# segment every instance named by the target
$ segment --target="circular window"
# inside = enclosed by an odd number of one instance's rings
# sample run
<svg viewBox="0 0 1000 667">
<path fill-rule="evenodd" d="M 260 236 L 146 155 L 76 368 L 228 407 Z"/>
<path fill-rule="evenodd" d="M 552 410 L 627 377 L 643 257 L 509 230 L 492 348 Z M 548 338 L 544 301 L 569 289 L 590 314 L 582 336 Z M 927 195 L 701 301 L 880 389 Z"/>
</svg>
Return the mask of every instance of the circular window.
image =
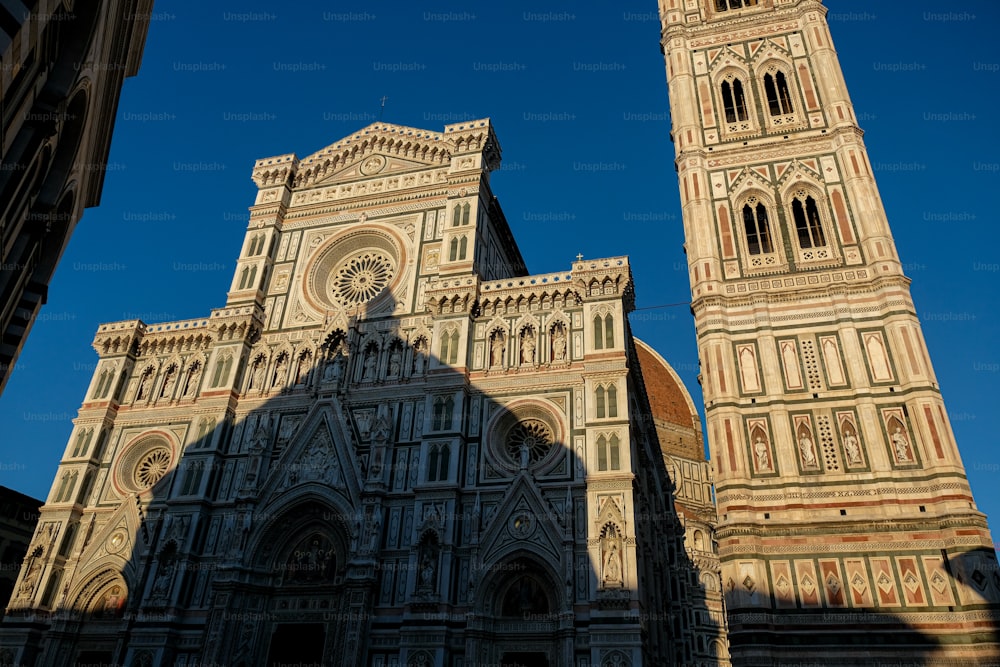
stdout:
<svg viewBox="0 0 1000 667">
<path fill-rule="evenodd" d="M 133 480 L 136 486 L 141 489 L 148 489 L 155 485 L 169 470 L 171 458 L 170 452 L 164 446 L 148 452 L 140 459 L 133 472 Z"/>
<path fill-rule="evenodd" d="M 534 464 L 545 458 L 552 448 L 555 441 L 551 428 L 544 422 L 538 419 L 526 419 L 516 424 L 508 433 L 505 444 L 507 453 L 512 461 L 529 465 Z"/>
<path fill-rule="evenodd" d="M 344 261 L 331 277 L 329 290 L 332 297 L 345 305 L 358 305 L 369 302 L 380 294 L 388 286 L 394 275 L 394 261 L 385 254 L 376 250 L 370 250 L 351 257 Z"/>
<path fill-rule="evenodd" d="M 174 465 L 173 449 L 167 439 L 160 435 L 151 433 L 139 438 L 126 448 L 114 468 L 113 480 L 116 488 L 121 492 L 129 494 L 140 494 L 152 489 L 171 471 Z"/>
<path fill-rule="evenodd" d="M 562 448 L 563 437 L 559 419 L 554 412 L 545 405 L 534 401 L 519 401 L 500 410 L 487 427 L 487 444 L 485 451 L 487 458 L 497 470 L 515 474 L 521 470 L 529 468 L 539 475 L 557 463 Z"/>
<path fill-rule="evenodd" d="M 304 283 L 306 301 L 321 311 L 332 311 L 364 305 L 369 313 L 391 304 L 392 287 L 399 280 L 400 268 L 407 262 L 400 245 L 389 232 L 366 227 L 334 238 L 318 249 L 309 262 Z"/>
</svg>

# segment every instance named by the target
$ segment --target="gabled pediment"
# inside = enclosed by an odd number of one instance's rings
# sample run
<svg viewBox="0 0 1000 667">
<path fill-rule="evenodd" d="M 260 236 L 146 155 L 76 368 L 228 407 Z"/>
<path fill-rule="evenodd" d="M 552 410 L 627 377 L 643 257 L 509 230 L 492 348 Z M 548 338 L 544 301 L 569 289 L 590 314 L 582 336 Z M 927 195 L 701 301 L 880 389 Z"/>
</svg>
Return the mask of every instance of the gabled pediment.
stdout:
<svg viewBox="0 0 1000 667">
<path fill-rule="evenodd" d="M 513 551 L 526 549 L 551 558 L 553 563 L 561 561 L 561 546 L 555 542 L 562 535 L 564 528 L 555 520 L 556 510 L 540 493 L 526 473 L 522 473 L 511 484 L 505 496 L 497 505 L 497 509 L 481 538 L 484 562 L 496 562 Z"/>
<path fill-rule="evenodd" d="M 298 187 L 327 184 L 377 176 L 384 176 L 449 164 L 456 147 L 454 142 L 441 133 L 384 123 L 371 125 L 301 160 L 294 184 Z"/>
<path fill-rule="evenodd" d="M 294 437 L 268 472 L 266 480 L 260 492 L 263 506 L 287 492 L 306 486 L 317 485 L 337 491 L 352 503 L 356 503 L 360 491 L 359 478 L 360 472 L 349 446 L 351 439 L 340 426 L 345 416 L 332 404 L 325 403 L 317 406 L 298 429 Z"/>
<path fill-rule="evenodd" d="M 425 169 L 432 165 L 417 160 L 405 159 L 380 153 L 371 153 L 350 163 L 338 171 L 323 176 L 320 169 L 316 171 L 316 179 L 311 184 L 318 186 L 322 186 L 359 180 L 370 177 L 387 177 Z"/>
</svg>

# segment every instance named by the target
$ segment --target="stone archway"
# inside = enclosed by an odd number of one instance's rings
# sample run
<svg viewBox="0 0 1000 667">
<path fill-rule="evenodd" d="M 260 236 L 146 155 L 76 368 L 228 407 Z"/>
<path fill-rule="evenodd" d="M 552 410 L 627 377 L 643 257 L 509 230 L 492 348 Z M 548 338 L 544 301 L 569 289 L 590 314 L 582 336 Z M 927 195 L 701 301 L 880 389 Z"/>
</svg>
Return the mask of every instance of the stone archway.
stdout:
<svg viewBox="0 0 1000 667">
<path fill-rule="evenodd" d="M 236 665 L 242 659 L 248 664 L 274 665 L 287 664 L 334 664 L 345 650 L 345 639 L 349 630 L 348 595 L 345 573 L 350 554 L 351 536 L 341 513 L 314 499 L 303 497 L 300 502 L 287 504 L 265 524 L 252 531 L 253 535 L 246 539 L 246 553 L 254 555 L 247 564 L 255 573 L 254 585 L 234 584 L 228 592 L 228 599 L 236 601 L 240 614 L 219 614 L 228 621 L 222 624 L 220 634 L 221 654 Z"/>
<path fill-rule="evenodd" d="M 479 602 L 485 631 L 478 655 L 487 656 L 488 663 L 504 667 L 561 667 L 572 665 L 572 636 L 559 629 L 559 615 L 564 606 L 563 596 L 555 574 L 540 558 L 525 553 L 513 556 L 493 566 L 493 573 L 483 584 L 483 595 Z"/>
</svg>

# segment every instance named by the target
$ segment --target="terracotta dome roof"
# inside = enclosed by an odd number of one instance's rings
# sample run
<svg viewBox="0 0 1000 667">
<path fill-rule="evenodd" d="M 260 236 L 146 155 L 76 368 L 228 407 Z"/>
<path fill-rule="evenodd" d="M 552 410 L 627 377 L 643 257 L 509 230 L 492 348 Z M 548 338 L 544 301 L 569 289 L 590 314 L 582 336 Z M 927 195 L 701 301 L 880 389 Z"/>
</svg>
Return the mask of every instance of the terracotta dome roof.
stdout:
<svg viewBox="0 0 1000 667">
<path fill-rule="evenodd" d="M 697 418 L 697 414 L 690 396 L 676 373 L 662 357 L 641 340 L 635 339 L 639 364 L 645 384 L 654 419 L 658 419 L 682 426 L 691 427 L 693 418 Z"/>
<path fill-rule="evenodd" d="M 650 405 L 653 421 L 660 436 L 661 446 L 665 453 L 678 455 L 704 461 L 703 445 L 701 438 L 701 422 L 690 395 L 675 371 L 659 354 L 641 340 L 635 339 L 638 360 Z"/>
</svg>

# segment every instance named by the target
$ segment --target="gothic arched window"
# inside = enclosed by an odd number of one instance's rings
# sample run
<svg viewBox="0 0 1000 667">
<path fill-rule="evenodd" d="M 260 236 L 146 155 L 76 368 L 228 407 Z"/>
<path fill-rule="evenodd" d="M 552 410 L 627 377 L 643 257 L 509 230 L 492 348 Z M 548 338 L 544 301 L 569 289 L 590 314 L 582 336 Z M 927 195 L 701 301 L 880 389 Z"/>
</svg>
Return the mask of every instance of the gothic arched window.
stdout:
<svg viewBox="0 0 1000 667">
<path fill-rule="evenodd" d="M 816 202 L 812 196 L 800 191 L 792 201 L 792 212 L 799 244 L 802 249 L 825 246 L 826 242 Z"/>
<path fill-rule="evenodd" d="M 454 408 L 454 398 L 450 396 L 446 397 L 437 397 L 434 401 L 432 412 L 432 430 L 437 431 L 446 430 L 451 427 Z"/>
<path fill-rule="evenodd" d="M 427 480 L 431 482 L 436 481 L 444 481 L 448 479 L 448 475 L 450 462 L 450 446 L 446 443 L 432 444 L 429 448 Z"/>
<path fill-rule="evenodd" d="M 765 74 L 764 79 L 765 94 L 767 99 L 769 112 L 772 116 L 779 115 L 789 114 L 793 112 L 791 97 L 784 73 L 779 70 L 773 75 L 770 73 Z"/>
<path fill-rule="evenodd" d="M 458 259 L 462 260 L 466 259 L 467 253 L 468 239 L 466 236 L 462 236 L 459 242 Z"/>
<path fill-rule="evenodd" d="M 739 78 L 733 78 L 731 83 L 728 81 L 723 81 L 721 88 L 724 110 L 727 122 L 732 123 L 748 120 L 748 116 L 745 95 L 743 85 Z"/>
<path fill-rule="evenodd" d="M 598 386 L 595 393 L 596 413 L 597 418 L 604 418 L 606 415 L 606 393 L 603 386 Z"/>
<path fill-rule="evenodd" d="M 768 254 L 774 251 L 772 242 L 766 206 L 752 197 L 743 207 L 743 217 L 749 255 Z"/>
<path fill-rule="evenodd" d="M 610 437 L 603 435 L 599 436 L 597 440 L 597 451 L 598 471 L 620 470 L 620 441 L 617 435 L 612 434 Z"/>
<path fill-rule="evenodd" d="M 455 261 L 458 257 L 458 244 L 459 242 L 457 237 L 453 237 L 450 242 L 449 247 L 449 261 Z"/>
<path fill-rule="evenodd" d="M 614 346 L 614 320 L 612 315 L 608 314 L 603 317 L 599 314 L 594 317 L 593 323 L 594 325 L 594 348 L 599 350 L 602 349 L 612 349 Z"/>
</svg>

